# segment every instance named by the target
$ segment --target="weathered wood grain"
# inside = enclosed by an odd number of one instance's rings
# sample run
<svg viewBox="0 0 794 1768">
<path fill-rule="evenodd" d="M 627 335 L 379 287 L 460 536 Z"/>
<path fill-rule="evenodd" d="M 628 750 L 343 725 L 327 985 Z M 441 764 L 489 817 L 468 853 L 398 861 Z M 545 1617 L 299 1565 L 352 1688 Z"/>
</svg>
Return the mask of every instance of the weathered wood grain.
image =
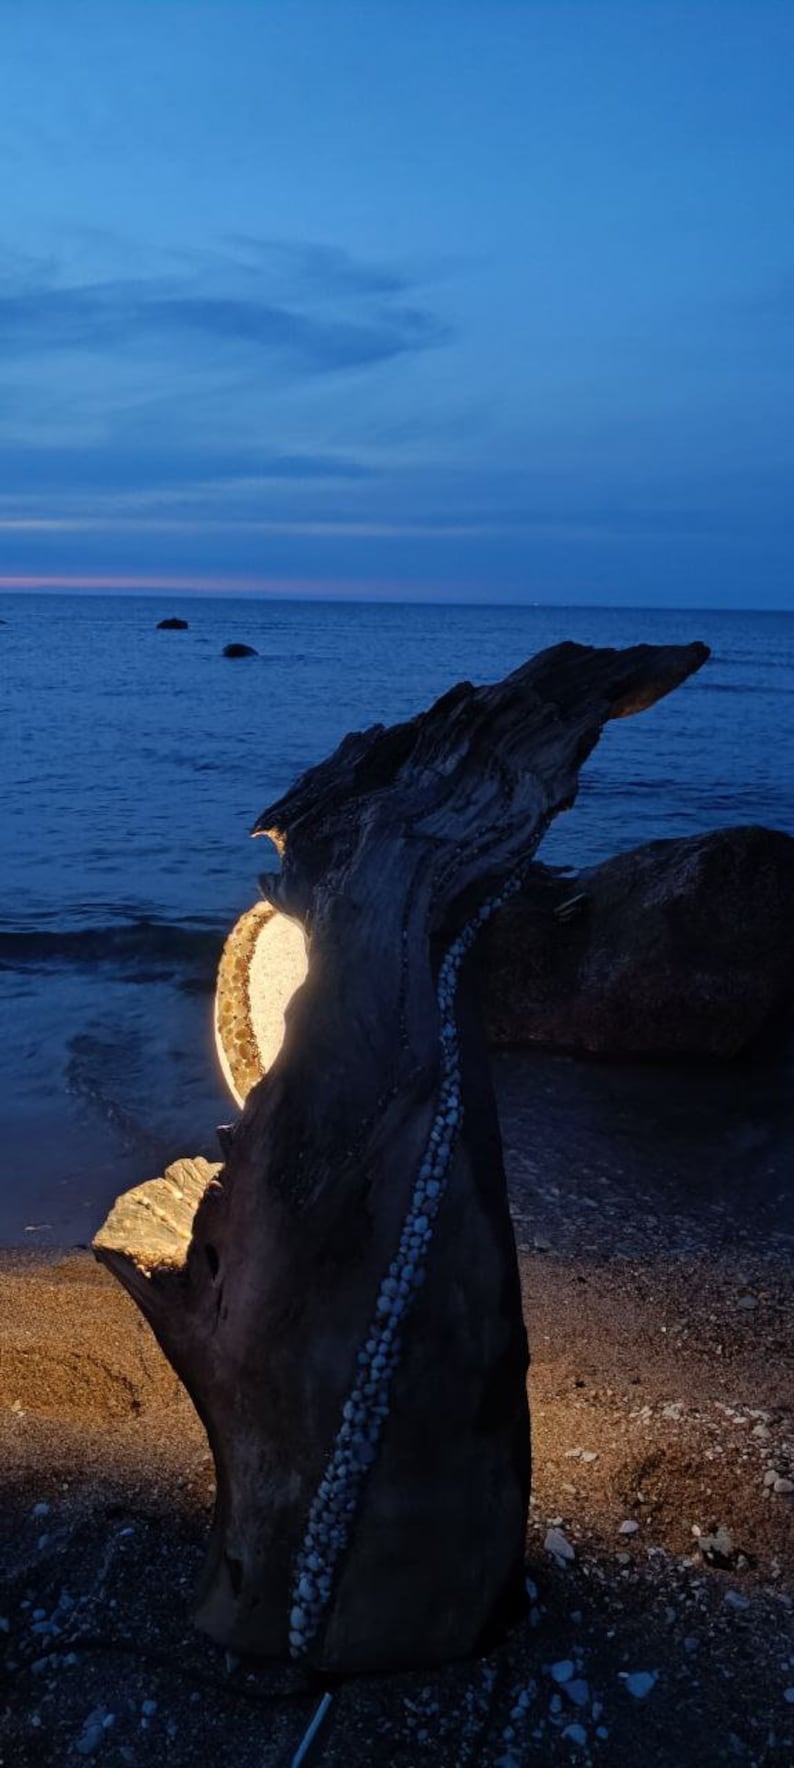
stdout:
<svg viewBox="0 0 794 1768">
<path fill-rule="evenodd" d="M 270 901 L 304 926 L 309 974 L 288 1009 L 283 1046 L 269 1073 L 249 1094 L 223 1169 L 203 1189 L 181 1266 L 154 1257 L 176 1246 L 175 1220 L 158 1189 L 150 1206 L 118 1204 L 95 1248 L 134 1293 L 206 1423 L 218 1473 L 217 1512 L 196 1618 L 213 1636 L 235 1649 L 303 1658 L 328 1670 L 356 1670 L 435 1661 L 469 1651 L 506 1618 L 520 1595 L 529 1476 L 525 1335 L 495 1107 L 469 954 L 479 930 L 519 883 L 549 820 L 575 798 L 579 769 L 608 719 L 639 711 L 685 680 L 708 656 L 702 645 L 608 651 L 566 644 L 544 653 L 492 688 L 460 684 L 416 720 L 352 735 L 258 820 L 280 849 L 281 871 L 264 884 Z"/>
</svg>

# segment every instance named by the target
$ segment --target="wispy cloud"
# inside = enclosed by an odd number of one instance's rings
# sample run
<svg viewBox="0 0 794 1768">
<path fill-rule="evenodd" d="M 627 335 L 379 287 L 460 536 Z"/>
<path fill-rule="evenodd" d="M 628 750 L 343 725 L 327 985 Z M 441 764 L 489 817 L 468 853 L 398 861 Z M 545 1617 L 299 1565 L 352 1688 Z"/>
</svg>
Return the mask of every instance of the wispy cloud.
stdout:
<svg viewBox="0 0 794 1768">
<path fill-rule="evenodd" d="M 253 447 L 227 449 L 176 442 L 170 446 L 128 446 L 114 440 L 112 447 L 104 443 L 52 447 L 0 442 L 0 505 L 12 486 L 12 495 L 41 496 L 128 492 L 132 486 L 136 491 L 173 493 L 209 482 L 218 487 L 274 482 L 357 481 L 373 477 L 373 468 L 346 455 L 301 453 L 278 454 Z"/>
<path fill-rule="evenodd" d="M 136 276 L 78 275 L 74 264 L 66 272 L 46 261 L 23 263 L 6 254 L 0 286 L 0 355 L 15 358 L 58 352 L 100 353 L 159 344 L 193 351 L 197 340 L 213 349 L 229 347 L 266 355 L 291 374 L 325 374 L 367 367 L 443 344 L 450 330 L 428 307 L 405 299 L 411 284 L 401 272 L 360 264 L 344 251 L 309 243 L 299 247 L 245 239 L 216 253 L 180 254 L 177 265 Z"/>
<path fill-rule="evenodd" d="M 231 518 L 221 510 L 208 520 L 169 515 L 138 518 L 113 512 L 81 516 L 0 515 L 0 534 L 72 533 L 123 534 L 133 530 L 137 533 L 202 535 L 212 528 L 217 532 L 228 528 L 237 534 L 300 538 L 339 539 L 428 539 L 471 538 L 501 531 L 499 521 L 470 522 L 463 519 L 413 522 L 405 520 L 355 520 L 351 518 L 321 519 Z M 556 533 L 560 524 L 550 525 Z"/>
<path fill-rule="evenodd" d="M 24 572 L 0 574 L 0 592 L 54 590 L 106 593 L 133 591 L 165 593 L 260 595 L 285 596 L 285 579 L 248 573 L 198 572 L 183 574 L 169 570 L 162 572 L 141 570 L 132 572 Z M 314 577 L 292 577 L 288 585 L 289 595 L 314 599 L 326 597 L 365 597 L 370 593 L 401 598 L 407 586 L 400 578 L 367 577 L 363 585 L 359 577 L 342 578 L 326 575 Z M 430 583 L 418 587 L 430 590 Z"/>
<path fill-rule="evenodd" d="M 326 295 L 367 295 L 388 296 L 406 293 L 416 286 L 416 278 L 405 269 L 380 263 L 369 263 L 338 246 L 314 242 L 297 242 L 237 233 L 227 241 L 227 252 L 239 268 L 250 268 L 258 274 L 264 274 L 271 285 L 287 284 L 294 293 L 314 293 L 320 290 Z M 225 254 L 212 255 L 217 264 Z M 202 257 L 206 265 L 208 255 L 203 252 Z"/>
<path fill-rule="evenodd" d="M 354 415 L 371 372 L 440 348 L 451 334 L 443 319 L 425 304 L 419 284 L 401 267 L 368 263 L 335 246 L 237 236 L 209 249 L 140 252 L 136 266 L 132 242 L 109 231 L 86 235 L 60 236 L 57 255 L 36 257 L 0 247 L 0 515 L 25 527 L 36 523 L 197 517 L 203 505 L 207 520 L 261 517 L 291 517 L 304 492 L 328 498 L 380 476 L 379 449 L 356 443 Z"/>
<path fill-rule="evenodd" d="M 278 358 L 297 372 L 326 373 L 368 366 L 442 343 L 445 332 L 433 316 L 418 307 L 388 307 L 362 321 L 340 317 L 324 318 L 261 300 L 204 295 L 170 284 L 144 280 L 35 290 L 0 297 L 0 351 L 17 358 L 20 353 L 85 350 L 94 353 L 149 340 L 188 343 L 195 334 L 214 343 L 250 347 Z"/>
</svg>

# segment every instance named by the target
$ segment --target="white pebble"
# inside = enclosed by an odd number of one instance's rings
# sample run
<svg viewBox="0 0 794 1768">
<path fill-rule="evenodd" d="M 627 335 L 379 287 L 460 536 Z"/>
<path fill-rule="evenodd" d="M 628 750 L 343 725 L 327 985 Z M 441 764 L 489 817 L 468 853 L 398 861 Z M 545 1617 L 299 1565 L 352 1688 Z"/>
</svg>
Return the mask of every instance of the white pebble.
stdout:
<svg viewBox="0 0 794 1768">
<path fill-rule="evenodd" d="M 550 1528 L 545 1536 L 544 1545 L 545 1551 L 550 1554 L 561 1563 L 568 1562 L 575 1560 L 575 1551 L 573 1547 L 559 1528 L 555 1526 Z"/>
</svg>

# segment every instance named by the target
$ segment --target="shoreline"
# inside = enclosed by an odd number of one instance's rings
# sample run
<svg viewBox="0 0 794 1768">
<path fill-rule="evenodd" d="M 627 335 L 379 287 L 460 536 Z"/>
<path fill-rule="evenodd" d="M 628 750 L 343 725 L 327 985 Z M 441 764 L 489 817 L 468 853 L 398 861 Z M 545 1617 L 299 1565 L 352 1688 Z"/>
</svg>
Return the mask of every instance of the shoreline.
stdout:
<svg viewBox="0 0 794 1768">
<path fill-rule="evenodd" d="M 562 1197 L 572 1185 L 584 1195 L 591 1180 L 601 1208 L 619 1220 L 623 1201 L 644 1192 L 651 1208 L 679 1219 L 681 1243 L 709 1242 L 719 1216 L 725 1230 L 749 1239 L 777 1233 L 794 1244 L 794 1032 L 789 1026 L 732 1061 L 632 1062 L 568 1055 L 539 1046 L 491 1049 L 510 1189 L 518 1197 L 535 1176 L 556 1184 Z M 214 1050 L 211 1003 L 197 1013 L 195 998 L 164 979 L 139 983 L 133 1018 L 127 984 L 96 981 L 108 1004 L 101 1036 L 70 1038 L 62 1080 L 54 1085 L 45 1063 L 28 1064 L 28 1096 L 15 1095 L 13 1070 L 4 1077 L 12 1106 L 4 1113 L 5 1181 L 0 1187 L 0 1246 L 48 1248 L 88 1244 L 120 1192 L 151 1177 L 185 1154 L 219 1158 L 215 1125 L 227 1122 L 232 1108 Z M 530 1198 L 528 1214 L 541 1234 L 550 1228 L 567 1243 L 566 1217 L 549 1184 L 542 1182 Z M 72 1000 L 51 987 L 51 1008 L 67 1026 Z"/>
</svg>

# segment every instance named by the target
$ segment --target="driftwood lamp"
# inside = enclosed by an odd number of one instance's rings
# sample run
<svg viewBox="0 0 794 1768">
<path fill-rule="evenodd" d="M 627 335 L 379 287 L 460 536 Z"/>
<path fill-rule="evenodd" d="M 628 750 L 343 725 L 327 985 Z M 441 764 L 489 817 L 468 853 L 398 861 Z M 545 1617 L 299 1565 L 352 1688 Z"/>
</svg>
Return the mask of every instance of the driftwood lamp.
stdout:
<svg viewBox="0 0 794 1768">
<path fill-rule="evenodd" d="M 262 881 L 266 900 L 238 925 L 223 958 L 216 1022 L 224 1067 L 243 1114 L 224 1138 L 224 1164 L 187 1159 L 119 1199 L 93 1245 L 142 1310 L 205 1423 L 217 1470 L 217 1510 L 195 1618 L 215 1639 L 240 1652 L 292 1657 L 328 1671 L 355 1671 L 430 1663 L 469 1652 L 510 1616 L 522 1588 L 530 1466 L 526 1338 L 496 1112 L 470 957 L 481 927 L 518 888 L 547 825 L 575 797 L 579 770 L 607 720 L 642 710 L 687 678 L 709 654 L 703 645 L 604 651 L 562 643 L 489 688 L 460 683 L 425 713 L 402 725 L 354 734 L 264 813 L 254 832 L 268 834 L 280 852 L 280 870 Z M 268 964 L 275 981 L 266 1008 Z"/>
</svg>

